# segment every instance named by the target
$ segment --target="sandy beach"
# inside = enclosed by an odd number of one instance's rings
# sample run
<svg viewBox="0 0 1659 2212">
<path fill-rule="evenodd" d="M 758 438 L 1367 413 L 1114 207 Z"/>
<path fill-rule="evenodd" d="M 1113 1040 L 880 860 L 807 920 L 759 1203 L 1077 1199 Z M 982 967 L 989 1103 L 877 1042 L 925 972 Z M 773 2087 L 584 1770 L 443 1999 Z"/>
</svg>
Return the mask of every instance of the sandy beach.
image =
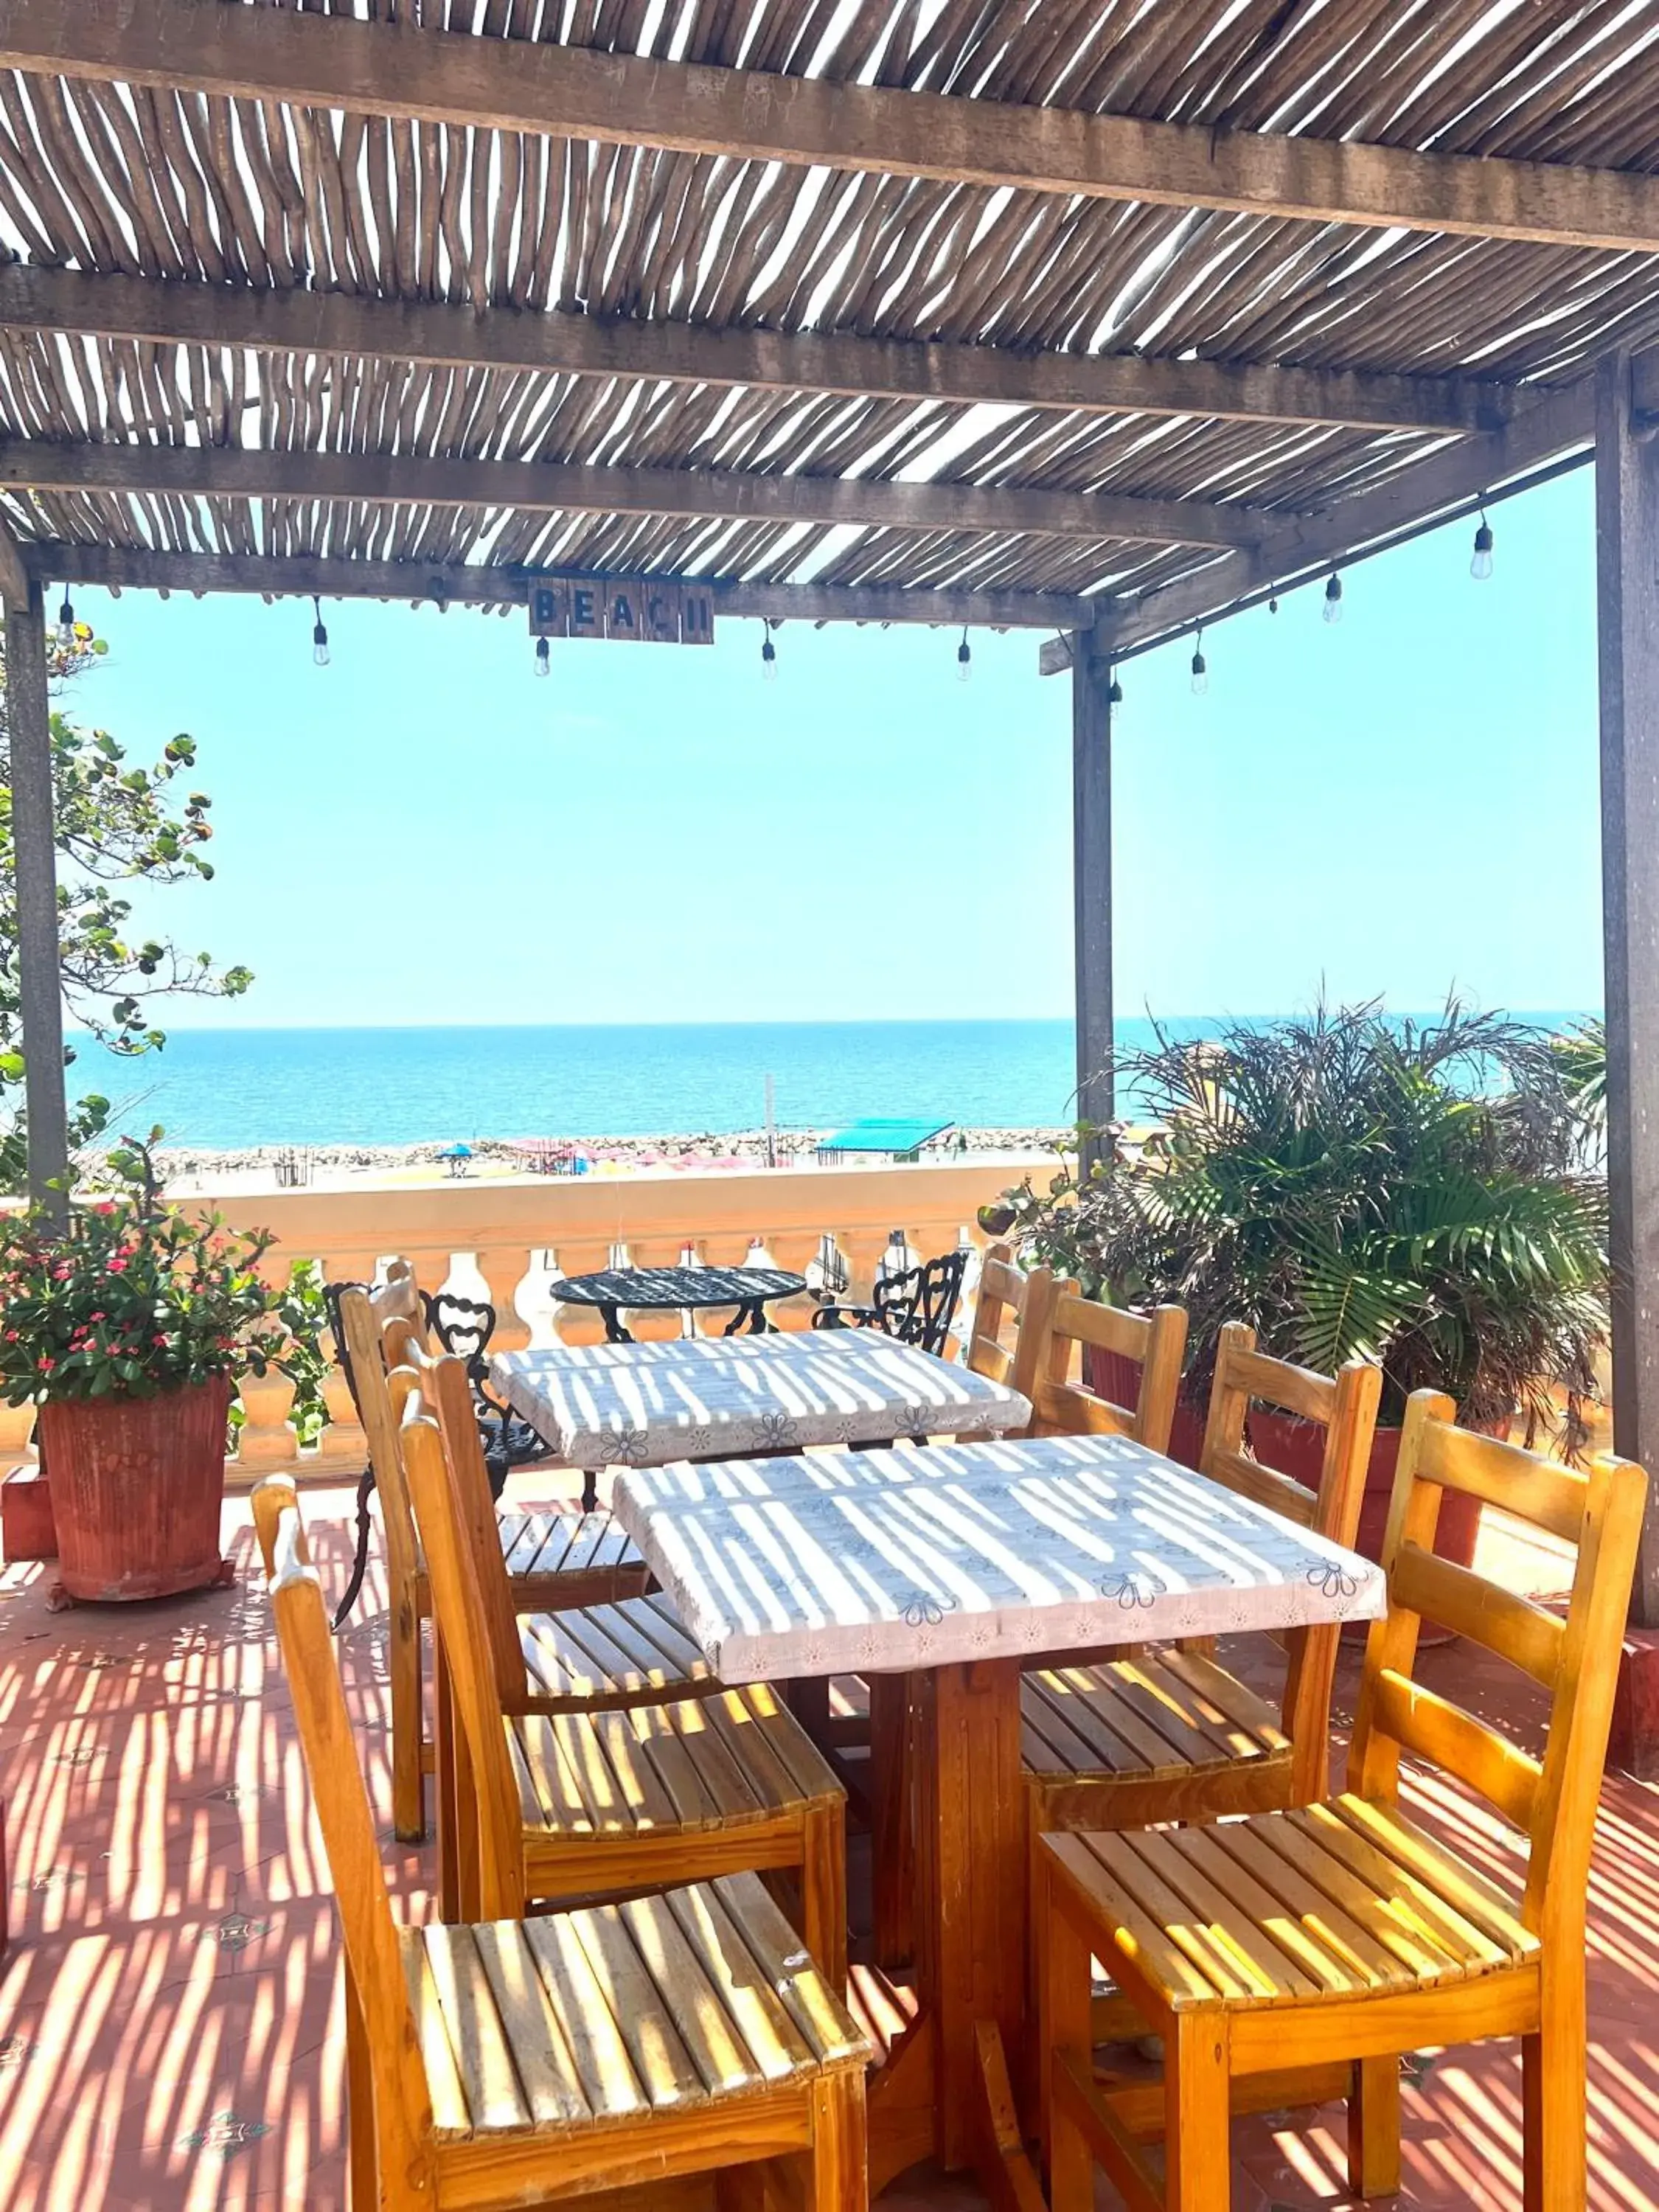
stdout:
<svg viewBox="0 0 1659 2212">
<path fill-rule="evenodd" d="M 432 1142 L 390 1145 L 273 1146 L 231 1150 L 191 1147 L 164 1148 L 156 1155 L 168 1195 L 178 1196 L 252 1192 L 280 1188 L 343 1188 L 367 1183 L 422 1185 L 445 1182 L 459 1172 L 470 1180 L 556 1179 L 568 1174 L 608 1176 L 748 1172 L 768 1164 L 768 1133 L 758 1128 L 732 1133 L 681 1133 L 559 1139 L 476 1139 L 462 1160 L 444 1157 L 452 1149 Z M 946 1140 L 924 1150 L 922 1159 L 948 1162 L 1006 1158 L 1014 1163 L 1072 1140 L 1073 1133 L 1066 1127 L 1027 1126 L 956 1129 Z M 797 1169 L 817 1168 L 817 1146 L 834 1131 L 775 1131 L 771 1143 L 775 1164 Z M 849 1155 L 847 1165 L 880 1165 L 880 1156 Z M 834 1175 L 837 1166 L 826 1164 L 821 1172 Z"/>
</svg>

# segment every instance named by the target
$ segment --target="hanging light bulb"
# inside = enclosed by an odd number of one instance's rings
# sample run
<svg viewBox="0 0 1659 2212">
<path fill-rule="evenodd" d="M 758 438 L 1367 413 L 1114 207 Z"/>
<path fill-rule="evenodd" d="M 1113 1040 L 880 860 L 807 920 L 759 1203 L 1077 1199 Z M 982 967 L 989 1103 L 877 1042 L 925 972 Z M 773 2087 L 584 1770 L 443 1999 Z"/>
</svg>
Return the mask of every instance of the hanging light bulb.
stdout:
<svg viewBox="0 0 1659 2212">
<path fill-rule="evenodd" d="M 1325 587 L 1322 618 L 1326 623 L 1334 624 L 1341 620 L 1343 589 L 1340 574 L 1333 570 Z"/>
<path fill-rule="evenodd" d="M 1109 705 L 1115 707 L 1122 703 L 1124 696 L 1122 685 L 1114 670 L 1109 684 L 1107 696 Z"/>
<path fill-rule="evenodd" d="M 777 678 L 777 654 L 772 635 L 772 622 L 768 618 L 763 624 L 765 634 L 762 648 L 763 678 L 766 682 L 775 682 Z"/>
<path fill-rule="evenodd" d="M 1196 634 L 1195 646 L 1191 662 L 1191 688 L 1194 696 L 1203 696 L 1207 693 L 1208 686 L 1207 664 L 1201 650 L 1202 633 L 1201 629 Z"/>
<path fill-rule="evenodd" d="M 1492 576 L 1494 536 L 1483 508 L 1479 526 L 1474 537 L 1473 554 L 1470 565 L 1470 575 L 1476 580 L 1487 580 Z"/>
<path fill-rule="evenodd" d="M 313 631 L 313 663 L 319 667 L 326 667 L 330 663 L 330 653 L 327 630 L 321 616 L 319 599 L 313 594 L 313 607 L 316 618 Z"/>
<path fill-rule="evenodd" d="M 66 586 L 64 599 L 60 606 L 57 632 L 58 642 L 64 647 L 72 647 L 75 641 L 75 612 Z"/>
<path fill-rule="evenodd" d="M 957 652 L 957 677 L 958 682 L 965 684 L 970 681 L 972 658 L 966 625 Z"/>
<path fill-rule="evenodd" d="M 535 673 L 538 678 L 545 678 L 550 674 L 550 650 L 549 640 L 544 636 L 537 639 L 535 651 Z"/>
<path fill-rule="evenodd" d="M 1276 616 L 1279 610 L 1279 602 L 1276 594 L 1270 598 L 1267 605 L 1267 610 L 1270 615 Z"/>
</svg>

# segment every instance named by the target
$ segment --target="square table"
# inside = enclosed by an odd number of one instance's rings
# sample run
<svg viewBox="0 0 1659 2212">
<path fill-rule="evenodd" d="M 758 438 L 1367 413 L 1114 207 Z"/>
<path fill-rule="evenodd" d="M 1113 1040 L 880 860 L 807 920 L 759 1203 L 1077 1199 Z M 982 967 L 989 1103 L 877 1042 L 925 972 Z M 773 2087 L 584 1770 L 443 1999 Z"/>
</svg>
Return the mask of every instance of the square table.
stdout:
<svg viewBox="0 0 1659 2212">
<path fill-rule="evenodd" d="M 1024 1395 L 1000 1382 L 872 1330 L 839 1330 L 503 1352 L 491 1359 L 490 1382 L 513 1411 L 530 1424 L 565 1464 L 582 1470 L 589 1506 L 599 1469 L 610 1466 L 639 1468 L 749 1452 L 787 1452 L 814 1445 L 885 1443 L 897 1437 L 997 1434 L 1026 1426 L 1031 1409 Z"/>
<path fill-rule="evenodd" d="M 994 2022 L 1007 2049 L 1018 2049 L 1027 1999 L 1027 1875 L 1019 1688 L 1022 1663 L 1042 1653 L 1380 1616 L 1386 1589 L 1379 1567 L 1125 1437 L 1091 1435 L 723 1462 L 629 1471 L 617 1480 L 612 1508 L 715 1669 L 730 1680 L 866 1673 L 902 1677 L 919 1721 L 920 2014 L 870 2087 L 871 2191 L 930 2153 L 957 2166 L 969 2157 L 978 2023 Z"/>
</svg>

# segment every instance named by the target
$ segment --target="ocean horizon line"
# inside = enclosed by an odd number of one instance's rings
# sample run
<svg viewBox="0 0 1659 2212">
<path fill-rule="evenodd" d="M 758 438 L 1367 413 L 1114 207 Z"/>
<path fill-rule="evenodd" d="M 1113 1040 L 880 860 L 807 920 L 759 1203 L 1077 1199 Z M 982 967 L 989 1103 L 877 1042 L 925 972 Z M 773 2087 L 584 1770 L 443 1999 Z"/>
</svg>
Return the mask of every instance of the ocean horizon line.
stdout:
<svg viewBox="0 0 1659 2212">
<path fill-rule="evenodd" d="M 592 1139 L 735 1133 L 763 1125 L 769 1091 L 777 1127 L 800 1131 L 843 1126 L 863 1116 L 934 1116 L 943 1124 L 981 1130 L 1060 1127 L 1075 1121 L 1074 1022 L 1066 1016 L 732 1023 L 259 1024 L 173 1028 L 161 1051 L 131 1059 L 80 1039 L 69 1077 L 74 1095 L 96 1091 L 111 1097 L 115 1127 L 161 1125 L 169 1148 L 222 1152 L 292 1146 L 371 1147 L 520 1137 Z M 1212 1015 L 1158 1018 L 1164 1033 L 1196 1042 L 1232 1021 L 1264 1022 L 1283 1017 Z M 1152 1043 L 1154 1020 L 1124 1014 L 1115 1025 L 1120 1050 Z M 1516 1018 L 1541 1028 L 1583 1020 L 1581 1013 L 1530 1009 Z"/>
<path fill-rule="evenodd" d="M 756 1030 L 810 1030 L 829 1028 L 897 1028 L 1049 1025 L 1074 1026 L 1074 1016 L 1068 1012 L 1056 1014 L 917 1015 L 829 1016 L 822 1018 L 741 1018 L 697 1019 L 627 1019 L 566 1022 L 467 1020 L 418 1023 L 364 1022 L 264 1022 L 165 1023 L 166 1037 L 264 1035 L 346 1035 L 362 1033 L 495 1032 Z M 1311 1008 L 1213 1009 L 1194 1012 L 1119 1013 L 1115 1024 L 1183 1025 L 1194 1022 L 1254 1024 L 1302 1018 Z M 1509 1006 L 1482 1009 L 1525 1022 L 1602 1019 L 1603 1007 L 1569 1009 Z M 1387 1007 L 1397 1018 L 1419 1021 L 1437 1018 L 1444 1007 Z M 83 1039 L 92 1033 L 70 1025 L 71 1035 Z"/>
</svg>

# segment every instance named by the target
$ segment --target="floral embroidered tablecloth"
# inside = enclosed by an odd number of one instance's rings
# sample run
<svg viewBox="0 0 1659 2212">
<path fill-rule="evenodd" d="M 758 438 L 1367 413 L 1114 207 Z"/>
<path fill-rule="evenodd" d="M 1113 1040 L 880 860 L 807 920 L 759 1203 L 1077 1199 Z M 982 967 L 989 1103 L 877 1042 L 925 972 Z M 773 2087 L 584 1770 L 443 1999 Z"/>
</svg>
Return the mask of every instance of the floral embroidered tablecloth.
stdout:
<svg viewBox="0 0 1659 2212">
<path fill-rule="evenodd" d="M 751 1451 L 787 1452 L 810 1446 L 879 1443 L 902 1437 L 994 1435 L 1026 1425 L 1031 1412 L 1026 1398 L 1004 1385 L 869 1329 L 730 1339 L 682 1339 L 645 1344 L 502 1353 L 491 1360 L 490 1380 L 514 1412 L 530 1423 L 564 1463 L 586 1471 L 610 1466 L 641 1467 Z"/>
<path fill-rule="evenodd" d="M 666 1466 L 620 1475 L 613 1493 L 613 1515 L 645 1558 L 716 1672 L 729 1680 L 922 1669 L 955 1662 L 1380 1617 L 1386 1589 L 1379 1567 L 1126 1438 L 1093 1436 L 896 1448 L 889 1452 Z"/>
</svg>

